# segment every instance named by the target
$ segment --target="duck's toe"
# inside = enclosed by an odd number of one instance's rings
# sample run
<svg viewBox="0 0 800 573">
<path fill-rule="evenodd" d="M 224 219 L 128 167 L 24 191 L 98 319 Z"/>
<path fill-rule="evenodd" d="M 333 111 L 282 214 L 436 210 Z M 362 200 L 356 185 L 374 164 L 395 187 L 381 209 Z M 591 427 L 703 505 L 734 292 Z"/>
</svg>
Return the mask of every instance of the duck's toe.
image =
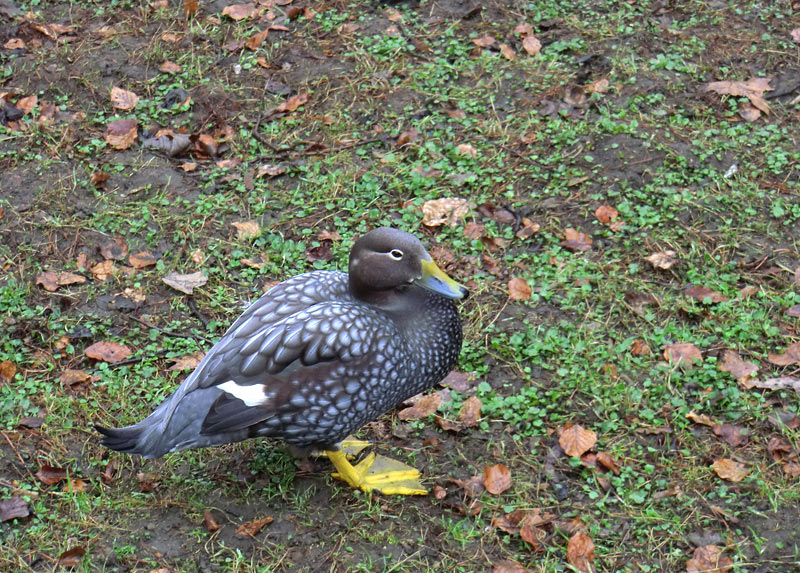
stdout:
<svg viewBox="0 0 800 573">
<path fill-rule="evenodd" d="M 329 451 L 325 453 L 337 469 L 333 476 L 346 482 L 352 487 L 368 492 L 375 491 L 389 495 L 424 495 L 428 493 L 419 480 L 420 474 L 418 470 L 399 461 L 388 457 L 371 453 L 363 460 L 354 466 L 347 460 L 347 456 L 341 450 L 336 452 Z"/>
</svg>

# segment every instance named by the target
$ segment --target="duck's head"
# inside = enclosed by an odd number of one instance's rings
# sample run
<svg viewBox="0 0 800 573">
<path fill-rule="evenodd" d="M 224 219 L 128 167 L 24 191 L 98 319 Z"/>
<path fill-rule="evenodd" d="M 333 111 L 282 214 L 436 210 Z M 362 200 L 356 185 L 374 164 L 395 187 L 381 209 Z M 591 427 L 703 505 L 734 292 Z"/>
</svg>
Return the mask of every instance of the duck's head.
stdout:
<svg viewBox="0 0 800 573">
<path fill-rule="evenodd" d="M 417 285 L 451 299 L 465 298 L 468 294 L 468 290 L 445 274 L 434 262 L 420 241 L 413 235 L 393 228 L 381 227 L 368 232 L 357 240 L 351 251 L 349 261 L 349 273 L 351 290 L 357 298 L 370 301 L 392 292 L 402 292 L 412 285 Z"/>
</svg>

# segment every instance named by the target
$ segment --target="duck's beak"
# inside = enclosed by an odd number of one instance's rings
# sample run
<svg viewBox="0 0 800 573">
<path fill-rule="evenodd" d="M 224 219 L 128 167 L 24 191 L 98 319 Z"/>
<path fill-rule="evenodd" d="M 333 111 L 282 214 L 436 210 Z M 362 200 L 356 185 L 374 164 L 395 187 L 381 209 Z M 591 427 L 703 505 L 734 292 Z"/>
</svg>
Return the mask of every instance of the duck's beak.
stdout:
<svg viewBox="0 0 800 573">
<path fill-rule="evenodd" d="M 466 298 L 469 294 L 467 288 L 453 280 L 446 274 L 431 260 L 422 260 L 422 276 L 413 283 L 451 299 L 459 299 Z"/>
</svg>

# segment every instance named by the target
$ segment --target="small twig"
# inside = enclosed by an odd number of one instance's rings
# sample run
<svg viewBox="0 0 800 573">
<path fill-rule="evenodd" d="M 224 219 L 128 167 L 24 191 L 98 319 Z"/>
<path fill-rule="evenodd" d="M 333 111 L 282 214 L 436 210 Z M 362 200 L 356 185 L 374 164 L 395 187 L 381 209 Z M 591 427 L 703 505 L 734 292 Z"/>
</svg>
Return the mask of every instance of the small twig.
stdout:
<svg viewBox="0 0 800 573">
<path fill-rule="evenodd" d="M 170 336 L 182 338 L 190 338 L 199 339 L 210 343 L 214 341 L 201 335 L 184 333 L 169 331 L 148 322 L 144 320 L 128 314 L 123 314 L 124 317 L 137 322 L 149 328 L 155 329 L 166 336 Z"/>
<path fill-rule="evenodd" d="M 203 326 L 207 328 L 209 321 L 205 316 L 201 314 L 196 305 L 193 297 L 189 297 L 187 302 L 190 309 L 195 316 L 199 319 Z"/>
<path fill-rule="evenodd" d="M 5 432 L 0 432 L 14 453 L 24 469 L 34 484 L 36 481 L 35 476 L 32 474 L 27 465 L 20 455 L 17 449 L 13 444 L 8 437 Z"/>
</svg>

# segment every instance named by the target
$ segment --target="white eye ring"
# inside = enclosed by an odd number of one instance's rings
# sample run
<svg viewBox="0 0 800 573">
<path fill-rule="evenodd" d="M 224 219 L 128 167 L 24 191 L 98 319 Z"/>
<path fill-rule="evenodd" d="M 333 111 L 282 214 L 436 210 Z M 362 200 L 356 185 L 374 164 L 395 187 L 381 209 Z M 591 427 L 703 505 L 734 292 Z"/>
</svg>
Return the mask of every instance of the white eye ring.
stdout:
<svg viewBox="0 0 800 573">
<path fill-rule="evenodd" d="M 392 249 L 389 254 L 395 260 L 400 260 L 403 258 L 404 254 L 401 250 L 397 249 Z"/>
</svg>

